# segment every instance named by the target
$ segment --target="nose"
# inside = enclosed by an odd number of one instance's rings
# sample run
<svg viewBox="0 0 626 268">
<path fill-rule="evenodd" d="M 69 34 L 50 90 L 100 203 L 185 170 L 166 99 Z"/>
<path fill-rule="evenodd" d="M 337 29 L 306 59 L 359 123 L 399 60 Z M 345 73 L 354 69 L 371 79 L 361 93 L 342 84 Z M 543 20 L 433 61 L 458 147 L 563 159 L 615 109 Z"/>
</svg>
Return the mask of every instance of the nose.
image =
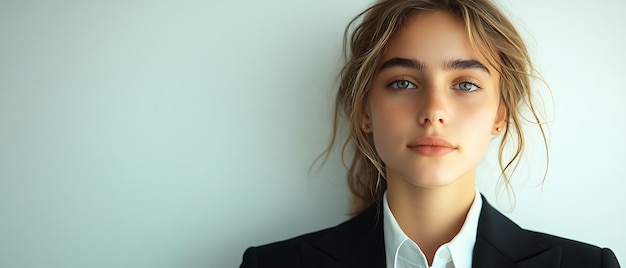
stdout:
<svg viewBox="0 0 626 268">
<path fill-rule="evenodd" d="M 425 126 L 430 125 L 444 125 L 448 123 L 448 119 L 446 94 L 445 90 L 434 88 L 429 88 L 424 91 L 420 99 L 419 104 L 418 121 L 421 125 Z"/>
</svg>

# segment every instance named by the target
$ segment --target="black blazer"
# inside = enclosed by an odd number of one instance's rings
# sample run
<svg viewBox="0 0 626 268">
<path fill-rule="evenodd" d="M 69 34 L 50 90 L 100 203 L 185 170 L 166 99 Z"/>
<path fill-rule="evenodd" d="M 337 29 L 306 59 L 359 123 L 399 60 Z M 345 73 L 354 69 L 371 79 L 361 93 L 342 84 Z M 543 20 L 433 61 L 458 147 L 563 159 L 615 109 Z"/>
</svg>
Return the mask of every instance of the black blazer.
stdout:
<svg viewBox="0 0 626 268">
<path fill-rule="evenodd" d="M 337 226 L 291 239 L 262 246 L 248 248 L 244 254 L 241 268 L 250 268 L 339 267 L 385 267 L 386 263 L 383 233 L 382 214 L 375 204 L 361 214 Z M 484 198 L 478 225 L 477 237 L 473 253 L 472 268 L 501 268 L 512 267 L 527 268 L 570 267 L 591 268 L 595 267 L 612 268 L 620 268 L 614 253 L 609 249 L 595 246 L 546 234 L 524 230 L 493 208 Z"/>
</svg>

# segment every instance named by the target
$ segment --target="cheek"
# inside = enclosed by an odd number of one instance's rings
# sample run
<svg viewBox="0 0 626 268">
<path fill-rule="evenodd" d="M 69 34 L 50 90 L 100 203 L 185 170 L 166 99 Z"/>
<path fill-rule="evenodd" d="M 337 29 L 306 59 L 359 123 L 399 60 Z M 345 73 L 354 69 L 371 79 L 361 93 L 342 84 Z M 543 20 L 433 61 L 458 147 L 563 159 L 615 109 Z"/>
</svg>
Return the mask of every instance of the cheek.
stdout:
<svg viewBox="0 0 626 268">
<path fill-rule="evenodd" d="M 413 108 L 409 105 L 403 105 L 402 103 L 394 102 L 384 102 L 374 102 L 370 107 L 371 117 L 374 136 L 388 136 L 399 135 L 403 133 L 406 134 L 407 130 L 415 126 L 410 122 L 416 119 L 415 118 Z"/>
<path fill-rule="evenodd" d="M 483 132 L 489 134 L 492 127 L 494 123 L 496 114 L 494 109 L 468 109 L 459 113 L 460 117 L 456 119 L 457 123 L 461 126 L 466 129 L 473 129 L 472 132 Z"/>
<path fill-rule="evenodd" d="M 414 132 L 410 129 L 416 126 L 411 122 L 415 120 L 414 111 L 412 107 L 398 102 L 388 101 L 373 101 L 369 107 L 372 127 L 372 131 L 375 150 L 385 163 L 389 160 L 388 156 L 392 156 L 395 151 L 402 147 L 408 137 L 407 134 Z"/>
<path fill-rule="evenodd" d="M 466 148 L 470 149 L 474 152 L 484 154 L 488 148 L 491 138 L 491 134 L 496 114 L 496 109 L 479 109 L 481 110 L 466 111 L 461 113 L 461 117 L 457 119 L 459 126 L 459 131 L 461 138 L 465 140 Z"/>
</svg>

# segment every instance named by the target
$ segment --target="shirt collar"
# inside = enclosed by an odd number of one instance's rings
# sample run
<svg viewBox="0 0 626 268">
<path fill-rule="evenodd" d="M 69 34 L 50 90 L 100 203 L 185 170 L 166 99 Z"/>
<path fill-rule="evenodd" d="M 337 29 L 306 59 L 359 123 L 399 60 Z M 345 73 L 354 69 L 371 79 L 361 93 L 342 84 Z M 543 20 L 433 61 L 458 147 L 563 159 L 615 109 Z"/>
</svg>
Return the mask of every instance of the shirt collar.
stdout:
<svg viewBox="0 0 626 268">
<path fill-rule="evenodd" d="M 401 230 L 389 207 L 387 199 L 387 191 L 383 196 L 383 228 L 387 267 L 392 268 L 396 268 L 395 264 L 401 262 L 406 262 L 418 267 L 428 267 L 426 259 L 419 246 L 409 239 L 407 235 Z M 437 265 L 437 258 L 441 257 L 445 258 L 448 253 L 453 263 L 455 268 L 467 268 L 471 267 L 473 250 L 476 239 L 479 217 L 482 207 L 482 200 L 479 192 L 476 188 L 476 193 L 472 204 L 462 227 L 458 234 L 449 242 L 443 245 L 436 251 L 435 258 L 433 265 Z"/>
</svg>

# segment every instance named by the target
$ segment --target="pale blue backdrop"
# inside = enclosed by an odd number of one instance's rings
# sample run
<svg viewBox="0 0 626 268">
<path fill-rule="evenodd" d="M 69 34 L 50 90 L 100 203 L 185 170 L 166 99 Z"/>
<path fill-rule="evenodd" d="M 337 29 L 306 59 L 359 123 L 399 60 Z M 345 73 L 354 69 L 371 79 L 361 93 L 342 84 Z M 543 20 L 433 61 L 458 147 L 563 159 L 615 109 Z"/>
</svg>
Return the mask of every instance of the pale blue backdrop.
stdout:
<svg viewBox="0 0 626 268">
<path fill-rule="evenodd" d="M 347 218 L 348 196 L 344 181 L 345 171 L 335 154 L 319 172 L 308 174 L 309 165 L 326 146 L 330 131 L 332 99 L 344 25 L 371 2 L 326 0 L 156 1 L 0 0 L 0 268 L 37 267 L 237 267 L 245 247 L 266 243 L 337 224 Z M 530 150 L 518 176 L 517 205 L 510 216 L 522 226 L 613 248 L 623 264 L 626 260 L 626 211 L 624 155 L 626 148 L 626 100 L 625 2 L 617 0 L 585 1 L 558 0 L 500 1 L 524 34 L 539 68 L 552 87 L 554 110 L 549 99 L 547 114 L 555 120 L 550 125 L 551 166 L 543 188 L 533 187 L 542 176 L 544 162 L 540 148 Z M 493 154 L 481 168 L 481 189 L 501 208 L 507 208 L 506 198 L 496 201 L 491 184 L 495 180 Z"/>
</svg>

